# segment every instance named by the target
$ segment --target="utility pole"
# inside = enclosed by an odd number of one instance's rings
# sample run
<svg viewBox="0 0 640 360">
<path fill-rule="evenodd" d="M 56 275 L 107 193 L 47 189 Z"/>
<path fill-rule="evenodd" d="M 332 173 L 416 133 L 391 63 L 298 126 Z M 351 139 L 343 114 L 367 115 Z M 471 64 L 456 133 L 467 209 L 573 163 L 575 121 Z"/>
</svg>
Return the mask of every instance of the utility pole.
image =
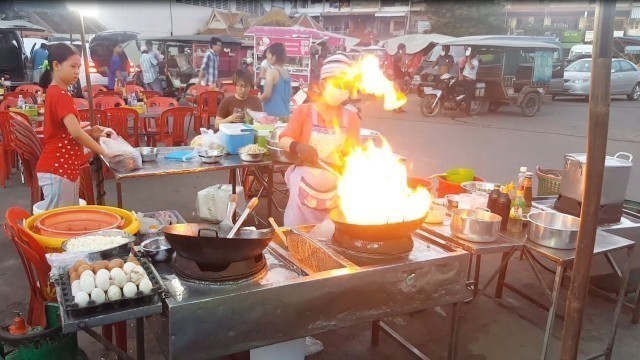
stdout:
<svg viewBox="0 0 640 360">
<path fill-rule="evenodd" d="M 169 4 L 170 20 L 170 35 L 172 36 L 174 35 L 173 28 L 173 23 L 172 6 L 172 1 L 174 0 L 169 0 Z"/>
</svg>

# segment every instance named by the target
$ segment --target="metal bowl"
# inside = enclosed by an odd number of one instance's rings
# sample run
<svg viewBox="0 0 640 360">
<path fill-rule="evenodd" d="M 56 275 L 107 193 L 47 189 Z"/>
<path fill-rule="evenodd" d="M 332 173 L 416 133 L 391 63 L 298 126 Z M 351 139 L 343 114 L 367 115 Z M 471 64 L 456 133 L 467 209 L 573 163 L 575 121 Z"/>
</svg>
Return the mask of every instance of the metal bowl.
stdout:
<svg viewBox="0 0 640 360">
<path fill-rule="evenodd" d="M 502 219 L 500 216 L 487 211 L 476 209 L 471 210 L 467 209 L 453 209 L 451 216 L 451 221 L 450 225 L 452 234 L 467 241 L 478 242 L 491 242 L 496 240 L 498 236 Z"/>
<path fill-rule="evenodd" d="M 158 154 L 158 149 L 154 147 L 142 147 L 138 149 L 141 156 L 143 162 L 156 161 Z"/>
<path fill-rule="evenodd" d="M 146 255 L 154 262 L 164 262 L 170 260 L 172 256 L 175 251 L 170 245 L 166 239 L 162 236 L 157 236 L 159 237 L 154 237 L 142 242 L 141 246 Z"/>
<path fill-rule="evenodd" d="M 278 162 L 285 163 L 293 163 L 293 161 L 289 158 L 290 154 L 290 153 L 285 151 L 281 149 L 276 145 L 276 146 L 269 144 L 267 147 L 270 155 L 273 160 Z"/>
<path fill-rule="evenodd" d="M 126 258 L 131 252 L 131 248 L 135 239 L 134 236 L 122 230 L 106 230 L 97 232 L 96 232 L 66 240 L 62 244 L 62 249 L 68 252 L 68 243 L 75 239 L 90 236 L 116 236 L 126 238 L 128 241 L 113 247 L 95 251 L 75 251 L 73 252 L 86 254 L 88 258 L 95 259 L 109 260 L 115 258 Z"/>
<path fill-rule="evenodd" d="M 573 249 L 577 247 L 577 241 L 580 219 L 570 215 L 549 211 L 530 212 L 527 217 L 529 221 L 528 234 L 529 239 L 543 246 L 560 249 Z"/>
<path fill-rule="evenodd" d="M 240 153 L 239 152 L 240 159 L 246 162 L 259 162 L 263 160 L 265 153 L 256 154 Z"/>
<path fill-rule="evenodd" d="M 218 150 L 202 150 L 198 152 L 198 155 L 203 163 L 212 164 L 219 163 L 223 158 L 224 157 L 224 153 Z"/>
<path fill-rule="evenodd" d="M 495 185 L 499 185 L 500 184 L 490 182 L 476 181 L 469 181 L 461 184 L 461 187 L 468 193 L 472 193 L 475 191 L 483 192 L 485 193 L 489 193 L 494 189 Z"/>
</svg>

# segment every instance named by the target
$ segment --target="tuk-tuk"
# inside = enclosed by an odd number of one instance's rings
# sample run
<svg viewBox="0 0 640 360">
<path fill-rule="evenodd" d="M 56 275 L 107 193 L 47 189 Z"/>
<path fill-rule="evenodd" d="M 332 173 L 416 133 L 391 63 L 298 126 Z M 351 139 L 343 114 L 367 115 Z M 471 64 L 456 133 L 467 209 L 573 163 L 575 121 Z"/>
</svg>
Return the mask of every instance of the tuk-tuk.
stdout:
<svg viewBox="0 0 640 360">
<path fill-rule="evenodd" d="M 554 60 L 554 55 L 558 53 L 559 47 L 549 42 L 533 41 L 523 41 L 519 39 L 508 39 L 504 38 L 496 39 L 477 37 L 466 37 L 443 42 L 441 45 L 472 47 L 477 53 L 479 60 L 479 67 L 477 73 L 477 83 L 484 89 L 482 97 L 477 99 L 482 110 L 487 109 L 491 112 L 497 112 L 502 105 L 514 105 L 520 107 L 522 116 L 532 117 L 540 110 L 543 95 L 548 91 L 551 84 Z"/>
</svg>

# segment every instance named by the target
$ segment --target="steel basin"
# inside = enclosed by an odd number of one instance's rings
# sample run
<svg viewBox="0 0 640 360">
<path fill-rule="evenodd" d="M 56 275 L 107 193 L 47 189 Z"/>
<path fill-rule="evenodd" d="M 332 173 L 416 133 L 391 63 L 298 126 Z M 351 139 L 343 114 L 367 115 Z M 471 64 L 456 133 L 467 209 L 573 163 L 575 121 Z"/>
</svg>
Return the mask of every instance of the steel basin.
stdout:
<svg viewBox="0 0 640 360">
<path fill-rule="evenodd" d="M 528 216 L 530 223 L 528 229 L 528 235 L 529 239 L 541 245 L 552 248 L 563 249 L 572 249 L 576 248 L 580 219 L 570 215 L 549 211 L 531 212 Z"/>
<path fill-rule="evenodd" d="M 454 209 L 452 212 L 450 225 L 452 234 L 462 239 L 474 242 L 491 242 L 496 240 L 499 234 L 500 226 L 502 218 L 500 216 L 484 210 L 476 209 Z"/>
</svg>

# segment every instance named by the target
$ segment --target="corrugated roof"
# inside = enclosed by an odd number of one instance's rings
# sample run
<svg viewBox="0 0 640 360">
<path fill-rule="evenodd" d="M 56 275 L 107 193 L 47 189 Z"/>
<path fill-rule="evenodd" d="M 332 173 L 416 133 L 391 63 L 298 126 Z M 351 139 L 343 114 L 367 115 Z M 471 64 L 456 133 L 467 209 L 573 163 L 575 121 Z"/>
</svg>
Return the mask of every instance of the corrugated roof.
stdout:
<svg viewBox="0 0 640 360">
<path fill-rule="evenodd" d="M 32 8 L 29 13 L 30 19 L 34 24 L 42 26 L 52 33 L 63 34 L 77 34 L 81 32 L 80 22 L 80 18 L 79 14 L 73 11 L 64 11 L 52 9 L 48 9 Z M 84 17 L 85 33 L 90 34 L 95 34 L 107 30 L 100 22 L 93 18 L 89 17 Z"/>
<path fill-rule="evenodd" d="M 630 15 L 630 19 L 640 19 L 640 6 L 634 6 L 631 11 Z"/>
</svg>

